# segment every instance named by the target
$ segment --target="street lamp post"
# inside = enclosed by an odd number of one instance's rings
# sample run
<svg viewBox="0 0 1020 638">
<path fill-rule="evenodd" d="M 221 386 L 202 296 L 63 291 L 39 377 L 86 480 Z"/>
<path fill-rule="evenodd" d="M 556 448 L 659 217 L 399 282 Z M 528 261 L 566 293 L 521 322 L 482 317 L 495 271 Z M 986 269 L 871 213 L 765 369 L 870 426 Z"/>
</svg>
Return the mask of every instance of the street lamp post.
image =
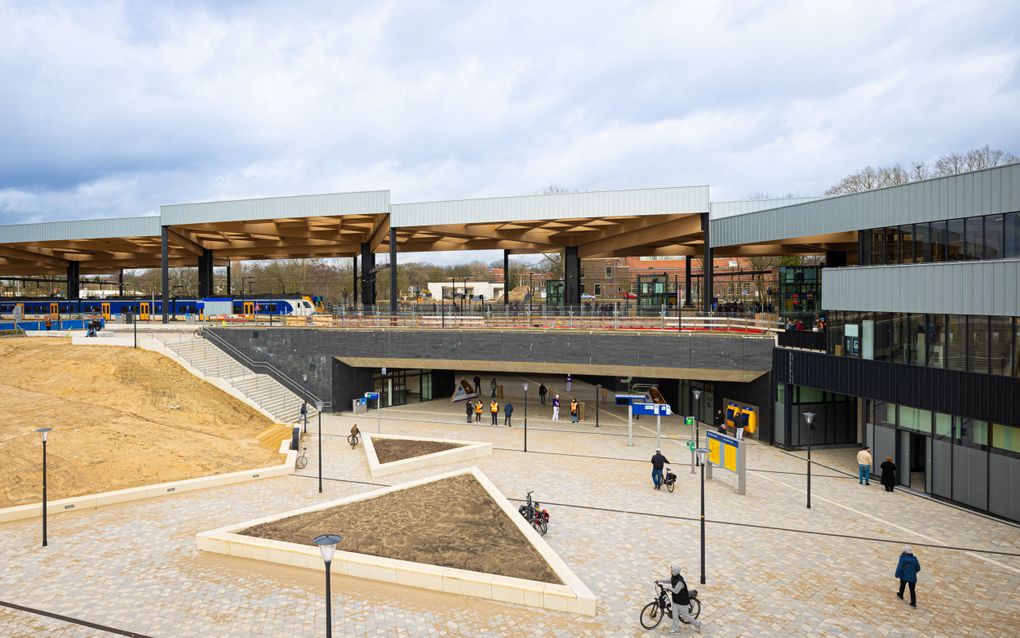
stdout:
<svg viewBox="0 0 1020 638">
<path fill-rule="evenodd" d="M 48 543 L 47 536 L 47 458 L 46 454 L 47 440 L 47 435 L 53 428 L 43 427 L 36 430 L 42 437 L 42 448 L 43 452 L 42 457 L 43 480 L 42 487 L 42 546 L 46 547 Z"/>
<path fill-rule="evenodd" d="M 332 559 L 337 546 L 342 540 L 341 535 L 330 534 L 314 537 L 313 542 L 319 549 L 325 565 L 326 593 L 326 638 L 332 638 L 331 582 L 330 573 Z"/>
<path fill-rule="evenodd" d="M 528 416 L 527 418 L 528 410 L 528 402 L 527 397 L 528 387 L 528 383 L 524 383 L 523 386 L 525 402 L 524 407 L 525 407 L 524 416 L 524 452 L 527 452 L 527 438 Z"/>
<path fill-rule="evenodd" d="M 601 385 L 597 384 L 595 388 L 596 419 L 595 427 L 598 428 L 600 421 L 600 407 L 599 403 L 600 397 Z"/>
<path fill-rule="evenodd" d="M 811 507 L 811 449 L 813 425 L 813 421 L 816 415 L 811 412 L 804 412 L 803 416 L 808 426 L 807 457 L 807 501 L 806 506 L 809 510 Z"/>
<path fill-rule="evenodd" d="M 320 494 L 323 492 L 323 481 L 322 474 L 323 470 L 322 451 L 322 427 L 321 416 L 324 405 L 322 401 L 316 402 L 318 424 L 317 428 L 318 432 L 318 490 Z"/>
<path fill-rule="evenodd" d="M 701 538 L 701 553 L 700 555 L 701 563 L 700 584 L 706 584 L 705 567 L 706 540 L 705 527 L 705 459 L 709 450 L 706 448 L 697 448 L 697 454 L 701 469 L 701 512 L 700 516 Z"/>
<path fill-rule="evenodd" d="M 697 414 L 694 415 L 695 419 L 695 446 L 696 448 L 700 447 L 699 442 L 700 444 L 700 402 L 701 390 L 695 388 L 692 392 L 697 406 Z M 699 466 L 701 463 L 700 458 L 699 456 L 698 462 Z"/>
</svg>

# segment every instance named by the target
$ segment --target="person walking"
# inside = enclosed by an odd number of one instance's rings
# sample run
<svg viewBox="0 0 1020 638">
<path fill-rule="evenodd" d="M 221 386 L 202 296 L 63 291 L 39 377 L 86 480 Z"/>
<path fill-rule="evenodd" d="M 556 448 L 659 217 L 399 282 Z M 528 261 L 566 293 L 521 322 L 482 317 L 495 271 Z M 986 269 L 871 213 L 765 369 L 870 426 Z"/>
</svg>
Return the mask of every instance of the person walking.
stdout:
<svg viewBox="0 0 1020 638">
<path fill-rule="evenodd" d="M 857 458 L 859 473 L 859 484 L 866 485 L 870 485 L 870 469 L 873 461 L 870 451 L 870 447 L 866 447 L 857 453 Z"/>
<path fill-rule="evenodd" d="M 569 373 L 566 378 L 565 384 L 565 388 L 567 392 L 570 392 L 572 388 L 572 377 Z"/>
<path fill-rule="evenodd" d="M 465 404 L 467 423 L 472 423 L 472 415 L 474 406 L 471 400 L 465 400 Z"/>
<path fill-rule="evenodd" d="M 546 405 L 546 397 L 548 393 L 548 389 L 547 389 L 542 382 L 538 391 L 540 397 L 540 401 L 541 405 Z"/>
<path fill-rule="evenodd" d="M 481 378 L 477 375 L 476 375 L 473 380 L 475 388 L 475 393 L 479 395 L 480 395 L 480 388 Z"/>
<path fill-rule="evenodd" d="M 491 388 L 491 398 L 495 399 L 497 395 L 497 389 L 498 385 L 497 381 L 495 377 L 493 377 L 490 384 Z"/>
<path fill-rule="evenodd" d="M 896 470 L 896 466 L 891 457 L 887 456 L 885 460 L 881 465 L 881 483 L 885 488 L 885 492 L 893 492 L 896 480 L 895 476 Z"/>
<path fill-rule="evenodd" d="M 896 570 L 895 577 L 901 581 L 897 595 L 901 600 L 904 598 L 904 590 L 908 585 L 910 592 L 910 606 L 916 608 L 916 590 L 917 574 L 922 570 L 919 561 L 912 553 L 911 547 L 907 546 L 903 550 L 900 556 Z"/>
<path fill-rule="evenodd" d="M 558 393 L 552 398 L 552 421 L 559 421 L 559 409 L 560 403 Z"/>
<path fill-rule="evenodd" d="M 508 400 L 504 406 L 504 414 L 505 416 L 504 425 L 510 428 L 512 415 L 514 408 L 511 402 Z"/>
<path fill-rule="evenodd" d="M 491 425 L 496 426 L 498 425 L 498 420 L 499 406 L 496 400 L 493 398 L 490 402 Z"/>
<path fill-rule="evenodd" d="M 701 633 L 702 622 L 689 615 L 690 603 L 690 594 L 685 580 L 682 576 L 679 565 L 672 564 L 670 578 L 666 580 L 656 580 L 657 584 L 668 584 L 671 595 L 672 622 L 670 632 L 674 634 L 681 633 L 681 621 L 693 625 L 698 633 Z"/>
<path fill-rule="evenodd" d="M 475 422 L 480 423 L 482 413 L 483 409 L 483 404 L 479 399 L 475 405 Z"/>
<path fill-rule="evenodd" d="M 661 486 L 663 478 L 663 468 L 665 464 L 670 462 L 665 456 L 661 454 L 661 450 L 656 447 L 655 454 L 651 457 L 651 462 L 653 467 L 652 472 L 652 478 L 654 486 L 654 489 L 659 490 Z"/>
<path fill-rule="evenodd" d="M 576 398 L 572 398 L 570 404 L 570 410 L 571 420 L 574 424 L 579 422 L 579 405 Z"/>
</svg>

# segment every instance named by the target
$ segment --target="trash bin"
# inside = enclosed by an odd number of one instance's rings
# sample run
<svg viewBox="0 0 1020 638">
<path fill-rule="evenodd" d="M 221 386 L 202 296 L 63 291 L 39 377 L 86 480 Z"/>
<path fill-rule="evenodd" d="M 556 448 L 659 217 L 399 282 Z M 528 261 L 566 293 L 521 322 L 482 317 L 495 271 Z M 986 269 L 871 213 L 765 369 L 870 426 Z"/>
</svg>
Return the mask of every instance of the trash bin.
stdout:
<svg viewBox="0 0 1020 638">
<path fill-rule="evenodd" d="M 131 312 L 125 312 L 123 316 L 124 316 L 124 320 L 126 324 L 132 324 L 134 321 L 134 314 Z"/>
<path fill-rule="evenodd" d="M 352 402 L 352 412 L 357 415 L 358 414 L 367 414 L 368 408 L 366 399 L 363 396 L 362 398 L 354 399 Z"/>
</svg>

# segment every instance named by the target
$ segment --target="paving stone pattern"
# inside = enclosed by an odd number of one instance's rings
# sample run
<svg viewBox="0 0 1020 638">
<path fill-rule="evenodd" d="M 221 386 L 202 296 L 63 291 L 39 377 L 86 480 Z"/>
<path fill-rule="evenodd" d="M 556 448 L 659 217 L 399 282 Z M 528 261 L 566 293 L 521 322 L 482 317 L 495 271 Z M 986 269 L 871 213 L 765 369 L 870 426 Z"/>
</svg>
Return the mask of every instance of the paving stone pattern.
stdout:
<svg viewBox="0 0 1020 638">
<path fill-rule="evenodd" d="M 640 420 L 634 447 L 628 447 L 618 411 L 608 410 L 598 434 L 590 424 L 552 423 L 532 396 L 528 454 L 522 453 L 520 398 L 514 428 L 462 423 L 461 406 L 442 401 L 383 410 L 382 432 L 489 441 L 496 447 L 492 456 L 375 480 L 369 477 L 362 447 L 352 451 L 343 436 L 355 419 L 349 416 L 324 416 L 324 494 L 318 494 L 314 430 L 308 439 L 309 465 L 297 475 L 54 516 L 50 521 L 50 547 L 40 548 L 38 520 L 0 525 L 0 599 L 151 636 L 324 636 L 323 574 L 196 551 L 194 537 L 197 532 L 472 464 L 479 466 L 509 498 L 521 498 L 531 489 L 552 515 L 546 539 L 600 599 L 598 616 L 586 618 L 334 576 L 334 636 L 638 636 L 666 634 L 667 624 L 647 633 L 638 625 L 638 612 L 653 597 L 652 579 L 667 577 L 670 562 L 679 562 L 690 585 L 699 589 L 706 636 L 1012 636 L 1020 631 L 1020 527 L 901 491 L 887 495 L 878 483 L 861 487 L 848 473 L 855 470 L 852 450 L 816 450 L 812 510 L 805 509 L 803 457 L 750 443 L 748 495 L 736 496 L 733 479 L 721 471 L 706 486 L 707 536 L 707 585 L 699 584 L 699 474 L 690 474 L 684 436 L 673 424 L 663 448 L 678 476 L 676 493 L 652 491 L 648 459 L 654 446 L 654 419 Z M 94 630 L 0 607 L 0 636 L 97 636 Z M 902 545 L 911 543 L 923 566 L 918 587 L 919 609 L 912 609 L 895 597 L 894 567 Z M 375 431 L 374 415 L 356 419 L 363 430 Z"/>
</svg>

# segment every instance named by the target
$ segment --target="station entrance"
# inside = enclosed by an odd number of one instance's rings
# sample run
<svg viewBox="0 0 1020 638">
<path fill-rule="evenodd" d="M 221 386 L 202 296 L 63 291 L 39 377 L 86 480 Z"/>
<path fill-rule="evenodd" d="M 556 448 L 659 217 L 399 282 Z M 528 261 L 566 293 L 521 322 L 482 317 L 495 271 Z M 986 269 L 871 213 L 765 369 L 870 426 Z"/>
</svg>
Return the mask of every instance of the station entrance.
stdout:
<svg viewBox="0 0 1020 638">
<path fill-rule="evenodd" d="M 417 369 L 378 369 L 373 375 L 373 390 L 380 393 L 382 407 L 389 407 L 433 400 L 432 385 L 432 371 Z M 386 370 L 385 375 L 381 370 Z"/>
</svg>

